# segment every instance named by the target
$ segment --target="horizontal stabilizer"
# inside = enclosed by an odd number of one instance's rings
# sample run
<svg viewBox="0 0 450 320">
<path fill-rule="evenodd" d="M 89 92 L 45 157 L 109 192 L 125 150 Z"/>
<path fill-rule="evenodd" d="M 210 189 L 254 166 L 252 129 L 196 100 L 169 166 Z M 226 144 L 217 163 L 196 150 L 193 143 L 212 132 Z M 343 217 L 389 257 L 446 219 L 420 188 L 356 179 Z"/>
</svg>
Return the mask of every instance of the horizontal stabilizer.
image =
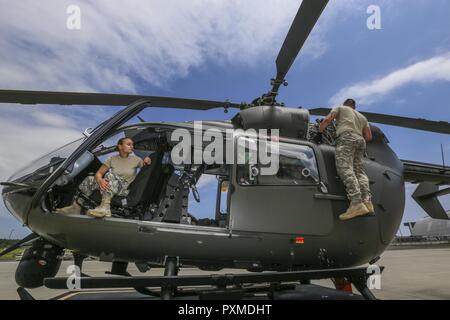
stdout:
<svg viewBox="0 0 450 320">
<path fill-rule="evenodd" d="M 439 187 L 435 184 L 427 182 L 421 182 L 418 186 L 412 195 L 413 198 L 432 219 L 438 219 L 449 220 L 449 218 L 437 197 L 442 195 L 450 194 L 450 187 L 439 191 Z"/>
</svg>

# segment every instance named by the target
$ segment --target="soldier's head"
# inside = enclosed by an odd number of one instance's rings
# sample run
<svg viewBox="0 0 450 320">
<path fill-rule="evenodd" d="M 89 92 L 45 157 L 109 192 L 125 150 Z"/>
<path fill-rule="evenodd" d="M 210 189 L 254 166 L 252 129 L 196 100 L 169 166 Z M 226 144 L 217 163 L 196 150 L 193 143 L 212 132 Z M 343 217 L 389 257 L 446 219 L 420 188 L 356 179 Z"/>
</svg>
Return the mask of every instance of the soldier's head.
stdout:
<svg viewBox="0 0 450 320">
<path fill-rule="evenodd" d="M 119 151 L 120 153 L 129 154 L 133 152 L 134 148 L 133 140 L 129 138 L 121 138 L 117 143 L 116 147 L 116 151 Z"/>
<path fill-rule="evenodd" d="M 356 109 L 356 103 L 354 99 L 349 98 L 348 100 L 347 98 L 343 104 L 345 106 L 352 107 L 350 108 Z"/>
</svg>

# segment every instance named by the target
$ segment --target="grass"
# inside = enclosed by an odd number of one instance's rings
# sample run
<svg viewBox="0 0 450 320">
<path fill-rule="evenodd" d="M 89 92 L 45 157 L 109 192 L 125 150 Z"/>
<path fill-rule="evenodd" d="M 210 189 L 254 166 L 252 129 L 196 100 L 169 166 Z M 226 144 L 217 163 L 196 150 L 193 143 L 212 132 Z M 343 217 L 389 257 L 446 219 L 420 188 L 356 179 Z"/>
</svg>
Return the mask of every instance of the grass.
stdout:
<svg viewBox="0 0 450 320">
<path fill-rule="evenodd" d="M 15 256 L 24 252 L 24 248 L 19 248 L 5 255 L 0 257 L 0 261 L 10 260 L 15 260 Z M 17 242 L 19 240 L 14 240 L 0 239 L 0 252 Z"/>
<path fill-rule="evenodd" d="M 11 245 L 12 245 L 18 241 L 19 240 L 12 240 L 4 239 L 0 239 L 0 248 L 5 248 L 10 246 Z"/>
<path fill-rule="evenodd" d="M 10 261 L 15 260 L 16 255 L 22 254 L 24 250 L 24 248 L 19 248 L 5 255 L 0 257 L 0 261 Z M 0 251 L 4 250 L 4 248 L 1 248 Z"/>
</svg>

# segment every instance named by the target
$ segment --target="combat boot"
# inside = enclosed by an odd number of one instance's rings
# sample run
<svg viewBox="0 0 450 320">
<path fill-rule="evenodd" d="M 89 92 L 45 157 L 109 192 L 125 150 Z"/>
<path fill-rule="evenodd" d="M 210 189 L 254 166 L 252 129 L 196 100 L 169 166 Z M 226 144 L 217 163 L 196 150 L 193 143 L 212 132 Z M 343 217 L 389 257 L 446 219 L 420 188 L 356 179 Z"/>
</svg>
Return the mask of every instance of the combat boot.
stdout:
<svg viewBox="0 0 450 320">
<path fill-rule="evenodd" d="M 55 213 L 60 214 L 80 214 L 81 212 L 81 207 L 77 202 L 75 198 L 73 202 L 70 206 L 55 209 Z"/>
<path fill-rule="evenodd" d="M 374 208 L 373 204 L 370 200 L 368 201 L 363 201 L 363 203 L 369 211 L 369 213 L 374 213 Z"/>
<path fill-rule="evenodd" d="M 357 203 L 352 203 L 346 212 L 340 215 L 339 219 L 343 221 L 351 219 L 356 217 L 359 216 L 367 215 L 369 213 L 369 209 L 361 202 Z"/>
<path fill-rule="evenodd" d="M 93 209 L 88 210 L 87 213 L 90 216 L 98 218 L 109 217 L 111 217 L 110 205 L 111 201 L 111 197 L 107 195 L 103 195 L 102 198 L 101 204 L 97 207 Z"/>
</svg>

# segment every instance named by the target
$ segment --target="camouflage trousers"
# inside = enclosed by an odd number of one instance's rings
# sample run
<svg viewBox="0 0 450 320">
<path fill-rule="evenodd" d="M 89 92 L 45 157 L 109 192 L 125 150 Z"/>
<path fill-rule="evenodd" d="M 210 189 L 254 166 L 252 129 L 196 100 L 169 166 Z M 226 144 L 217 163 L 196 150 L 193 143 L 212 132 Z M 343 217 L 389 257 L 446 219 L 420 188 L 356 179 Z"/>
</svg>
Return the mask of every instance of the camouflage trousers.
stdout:
<svg viewBox="0 0 450 320">
<path fill-rule="evenodd" d="M 363 162 L 364 153 L 366 148 L 366 143 L 363 137 L 353 133 L 347 132 L 339 136 L 336 143 L 336 150 L 335 154 L 336 160 L 336 169 L 346 189 L 348 199 L 354 203 L 371 200 L 371 194 L 369 184 L 369 179 L 364 171 Z"/>
<path fill-rule="evenodd" d="M 96 190 L 100 190 L 102 196 L 106 195 L 112 198 L 114 195 L 123 196 L 127 196 L 129 191 L 128 188 L 129 184 L 124 178 L 116 174 L 111 172 L 107 172 L 104 177 L 109 183 L 109 190 L 101 191 L 97 182 L 96 181 L 94 176 L 89 176 L 84 179 L 78 188 L 81 192 L 87 196 L 89 196 Z"/>
</svg>

